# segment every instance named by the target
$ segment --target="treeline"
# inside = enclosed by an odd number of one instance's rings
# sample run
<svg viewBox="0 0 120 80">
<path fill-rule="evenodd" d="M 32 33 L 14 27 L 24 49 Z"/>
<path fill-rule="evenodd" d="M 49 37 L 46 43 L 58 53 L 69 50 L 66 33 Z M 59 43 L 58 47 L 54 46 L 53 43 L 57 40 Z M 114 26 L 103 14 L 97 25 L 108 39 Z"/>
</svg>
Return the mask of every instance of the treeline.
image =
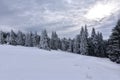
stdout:
<svg viewBox="0 0 120 80">
<path fill-rule="evenodd" d="M 118 63 L 120 63 L 120 22 L 119 20 L 118 27 L 117 25 L 113 31 L 113 33 L 108 41 L 103 39 L 102 33 L 98 32 L 93 28 L 92 30 L 91 37 L 88 33 L 87 26 L 81 28 L 81 30 L 79 34 L 73 39 L 62 38 L 62 39 L 59 38 L 56 32 L 52 32 L 52 33 L 51 37 L 49 37 L 46 30 L 43 30 L 41 33 L 41 35 L 38 35 L 37 32 L 35 33 L 30 32 L 26 34 L 20 31 L 19 30 L 16 34 L 12 29 L 11 32 L 7 32 L 0 31 L 0 44 L 3 44 L 18 45 L 30 47 L 37 47 L 41 49 L 50 50 L 58 50 L 58 49 L 63 51 L 67 51 L 72 53 L 76 53 L 78 54 L 91 56 L 102 57 L 107 57 L 114 61 Z"/>
<path fill-rule="evenodd" d="M 12 31 L 7 33 L 2 31 L 0 31 L 0 44 L 3 44 L 18 45 L 32 47 L 37 47 L 41 49 L 52 50 L 50 49 L 54 50 L 58 50 L 59 49 L 65 51 L 76 53 L 84 55 L 87 55 L 101 57 L 106 57 L 106 48 L 105 50 L 106 44 L 105 46 L 106 42 L 103 40 L 102 33 L 98 32 L 96 33 L 95 29 L 93 28 L 92 32 L 91 37 L 88 37 L 88 31 L 86 26 L 83 28 L 82 26 L 80 33 L 73 39 L 62 38 L 62 39 L 59 38 L 56 32 L 52 32 L 52 33 L 51 37 L 49 37 L 46 30 L 43 30 L 41 34 L 42 35 L 38 35 L 37 33 L 28 32 L 30 33 L 24 34 L 23 32 L 19 31 L 16 33 L 12 30 Z"/>
</svg>

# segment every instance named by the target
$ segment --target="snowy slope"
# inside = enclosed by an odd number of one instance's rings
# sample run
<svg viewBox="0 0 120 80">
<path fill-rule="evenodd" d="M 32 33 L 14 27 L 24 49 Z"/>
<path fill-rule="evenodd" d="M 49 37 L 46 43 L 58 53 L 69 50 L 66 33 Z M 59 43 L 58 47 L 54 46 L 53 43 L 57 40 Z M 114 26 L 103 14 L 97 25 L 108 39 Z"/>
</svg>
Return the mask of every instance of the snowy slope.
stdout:
<svg viewBox="0 0 120 80">
<path fill-rule="evenodd" d="M 107 59 L 104 59 L 92 57 L 78 55 L 60 51 L 48 51 L 42 50 L 35 48 L 29 48 L 17 46 L 18 47 L 16 47 L 8 45 L 1 46 L 0 44 L 0 80 L 120 80 L 120 65 L 117 64 L 112 62 Z"/>
</svg>

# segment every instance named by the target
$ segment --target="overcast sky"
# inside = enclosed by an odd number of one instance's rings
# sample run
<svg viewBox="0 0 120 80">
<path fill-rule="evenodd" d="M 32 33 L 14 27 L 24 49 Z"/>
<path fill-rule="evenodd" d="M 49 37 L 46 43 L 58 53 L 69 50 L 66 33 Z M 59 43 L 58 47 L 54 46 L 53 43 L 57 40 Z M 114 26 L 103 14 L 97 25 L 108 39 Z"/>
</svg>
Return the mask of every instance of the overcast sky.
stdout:
<svg viewBox="0 0 120 80">
<path fill-rule="evenodd" d="M 91 28 L 94 27 L 99 31 L 103 33 L 105 39 L 108 38 L 112 29 L 115 25 L 119 17 L 120 13 L 120 0 L 0 0 L 0 29 L 5 30 L 3 31 L 8 31 L 12 29 L 18 31 L 16 30 L 21 30 L 26 32 L 33 31 L 41 32 L 41 30 L 46 29 L 49 33 L 52 31 L 57 31 L 58 35 L 62 37 L 72 37 L 79 33 L 80 31 L 81 26 L 88 25 L 88 31 L 91 32 Z"/>
</svg>

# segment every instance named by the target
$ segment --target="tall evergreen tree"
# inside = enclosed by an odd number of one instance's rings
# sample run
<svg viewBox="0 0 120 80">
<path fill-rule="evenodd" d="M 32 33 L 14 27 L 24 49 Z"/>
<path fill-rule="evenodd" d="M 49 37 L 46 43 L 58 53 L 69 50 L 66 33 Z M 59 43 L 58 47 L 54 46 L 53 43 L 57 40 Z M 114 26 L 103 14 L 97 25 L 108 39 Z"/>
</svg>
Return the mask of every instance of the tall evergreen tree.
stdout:
<svg viewBox="0 0 120 80">
<path fill-rule="evenodd" d="M 97 32 L 99 33 L 97 34 L 98 42 L 98 48 L 99 52 L 97 53 L 98 57 L 105 57 L 105 48 L 104 50 L 105 46 L 103 38 L 102 33 Z"/>
<path fill-rule="evenodd" d="M 69 39 L 68 42 L 68 47 L 67 51 L 69 52 L 73 52 L 73 40 Z"/>
<path fill-rule="evenodd" d="M 73 52 L 76 53 L 80 54 L 80 35 L 77 35 L 75 39 L 73 41 Z"/>
<path fill-rule="evenodd" d="M 47 34 L 47 31 L 45 30 L 43 30 L 41 34 L 40 42 L 39 47 L 39 48 L 43 49 L 50 50 L 50 44 L 49 46 L 50 41 L 49 43 L 49 38 Z"/>
<path fill-rule="evenodd" d="M 14 31 L 12 30 L 11 29 L 10 37 L 9 41 L 10 39 L 9 43 L 12 45 L 17 45 L 16 38 L 17 37 Z"/>
<path fill-rule="evenodd" d="M 89 54 L 87 55 L 91 56 L 95 56 L 94 53 L 94 48 L 91 37 L 89 37 L 88 40 L 88 52 Z"/>
<path fill-rule="evenodd" d="M 50 41 L 50 45 L 51 49 L 57 50 L 59 45 L 59 39 L 57 34 L 55 33 L 57 32 L 52 32 L 51 38 Z"/>
<path fill-rule="evenodd" d="M 92 44 L 91 45 L 93 51 L 92 52 L 93 56 L 100 56 L 98 55 L 99 51 L 99 46 L 98 39 L 95 29 L 93 27 L 91 37 Z"/>
<path fill-rule="evenodd" d="M 87 40 L 88 42 L 87 37 L 88 35 L 86 31 L 87 31 L 86 27 L 85 30 L 82 26 L 81 30 L 81 34 L 80 43 L 80 54 L 84 55 L 88 55 L 88 43 Z"/>
<path fill-rule="evenodd" d="M 5 40 L 7 44 L 10 44 L 10 34 L 9 31 L 6 35 L 6 39 Z"/>
<path fill-rule="evenodd" d="M 17 40 L 17 45 L 21 45 L 24 46 L 25 44 L 25 40 L 22 32 L 20 31 L 18 31 L 17 36 L 16 42 Z"/>
<path fill-rule="evenodd" d="M 120 20 L 118 20 L 118 22 L 116 26 L 113 30 L 111 35 L 109 41 L 108 51 L 109 57 L 112 61 L 117 61 L 115 62 L 120 63 Z"/>
<path fill-rule="evenodd" d="M 32 39 L 32 32 L 28 33 L 27 33 L 25 37 L 25 46 L 32 47 L 33 46 Z"/>
<path fill-rule="evenodd" d="M 4 44 L 5 43 L 4 32 L 2 31 L 0 31 L 0 44 Z"/>
<path fill-rule="evenodd" d="M 58 42 L 58 49 L 61 49 L 61 44 L 62 46 L 61 40 L 59 37 Z"/>
<path fill-rule="evenodd" d="M 68 42 L 66 38 L 63 38 L 61 41 L 61 48 L 63 51 L 67 51 L 68 47 Z"/>
<path fill-rule="evenodd" d="M 40 40 L 40 36 L 36 34 L 38 33 L 36 31 L 35 34 L 32 35 L 32 42 L 34 47 L 37 47 L 39 44 Z"/>
<path fill-rule="evenodd" d="M 87 25 L 85 25 L 85 36 L 87 39 L 89 35 L 88 32 Z"/>
</svg>

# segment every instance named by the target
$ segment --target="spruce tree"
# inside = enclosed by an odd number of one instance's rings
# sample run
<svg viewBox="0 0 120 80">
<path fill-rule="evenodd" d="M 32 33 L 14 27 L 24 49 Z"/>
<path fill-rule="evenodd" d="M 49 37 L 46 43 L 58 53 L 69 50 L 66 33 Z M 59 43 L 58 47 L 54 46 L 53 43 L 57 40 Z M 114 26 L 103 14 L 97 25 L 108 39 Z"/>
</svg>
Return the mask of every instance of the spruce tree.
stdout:
<svg viewBox="0 0 120 80">
<path fill-rule="evenodd" d="M 32 41 L 32 32 L 28 33 L 27 33 L 25 37 L 25 46 L 32 47 L 33 46 Z"/>
<path fill-rule="evenodd" d="M 10 37 L 9 41 L 10 39 L 9 43 L 12 45 L 17 45 L 16 38 L 17 37 L 14 31 L 12 30 L 11 29 Z"/>
<path fill-rule="evenodd" d="M 91 37 L 89 37 L 88 40 L 88 51 L 89 55 L 88 53 L 89 56 L 94 56 L 94 48 Z"/>
<path fill-rule="evenodd" d="M 62 39 L 58 38 L 58 49 L 61 49 L 61 40 Z"/>
<path fill-rule="evenodd" d="M 41 35 L 40 41 L 39 48 L 43 49 L 50 50 L 50 43 L 49 45 L 50 41 L 49 43 L 50 40 L 47 34 L 47 31 L 45 30 L 43 30 L 41 34 Z"/>
<path fill-rule="evenodd" d="M 82 26 L 81 30 L 81 34 L 80 43 L 80 54 L 84 55 L 88 55 L 88 42 L 87 37 L 88 35 L 86 31 L 88 30 L 85 30 Z"/>
<path fill-rule="evenodd" d="M 73 52 L 76 53 L 80 54 L 80 35 L 77 35 L 75 39 L 73 39 Z"/>
<path fill-rule="evenodd" d="M 0 31 L 0 44 L 4 44 L 5 43 L 4 32 L 2 31 Z"/>
<path fill-rule="evenodd" d="M 103 38 L 102 33 L 97 32 L 99 33 L 97 34 L 98 42 L 98 50 L 99 50 L 97 54 L 99 58 L 100 57 L 105 57 L 105 48 L 104 50 L 105 46 Z"/>
<path fill-rule="evenodd" d="M 61 41 L 61 48 L 63 51 L 67 51 L 68 47 L 68 42 L 66 38 L 63 38 Z"/>
<path fill-rule="evenodd" d="M 55 33 L 57 32 L 52 32 L 51 38 L 50 41 L 50 45 L 51 49 L 57 50 L 59 45 L 59 39 L 57 34 Z"/>
<path fill-rule="evenodd" d="M 68 47 L 67 51 L 69 52 L 73 52 L 73 40 L 69 39 L 68 42 Z"/>
<path fill-rule="evenodd" d="M 21 31 L 18 31 L 17 36 L 17 40 L 16 38 L 17 44 L 17 45 L 21 45 L 24 46 L 25 44 L 25 42 L 23 34 Z"/>
<path fill-rule="evenodd" d="M 113 28 L 112 33 L 109 40 L 108 52 L 109 56 L 109 58 L 113 61 L 117 61 L 115 62 L 120 63 L 120 20 L 118 20 L 118 22 L 114 29 Z"/>
<path fill-rule="evenodd" d="M 39 44 L 40 40 L 40 36 L 36 34 L 38 33 L 36 31 L 35 34 L 32 35 L 32 42 L 34 47 L 37 47 Z"/>
<path fill-rule="evenodd" d="M 10 34 L 9 31 L 6 35 L 6 39 L 5 40 L 7 44 L 10 44 Z"/>
<path fill-rule="evenodd" d="M 91 45 L 93 51 L 92 52 L 93 56 L 98 56 L 99 58 L 98 52 L 99 54 L 99 46 L 98 39 L 95 29 L 93 27 L 91 37 L 92 44 Z"/>
</svg>

